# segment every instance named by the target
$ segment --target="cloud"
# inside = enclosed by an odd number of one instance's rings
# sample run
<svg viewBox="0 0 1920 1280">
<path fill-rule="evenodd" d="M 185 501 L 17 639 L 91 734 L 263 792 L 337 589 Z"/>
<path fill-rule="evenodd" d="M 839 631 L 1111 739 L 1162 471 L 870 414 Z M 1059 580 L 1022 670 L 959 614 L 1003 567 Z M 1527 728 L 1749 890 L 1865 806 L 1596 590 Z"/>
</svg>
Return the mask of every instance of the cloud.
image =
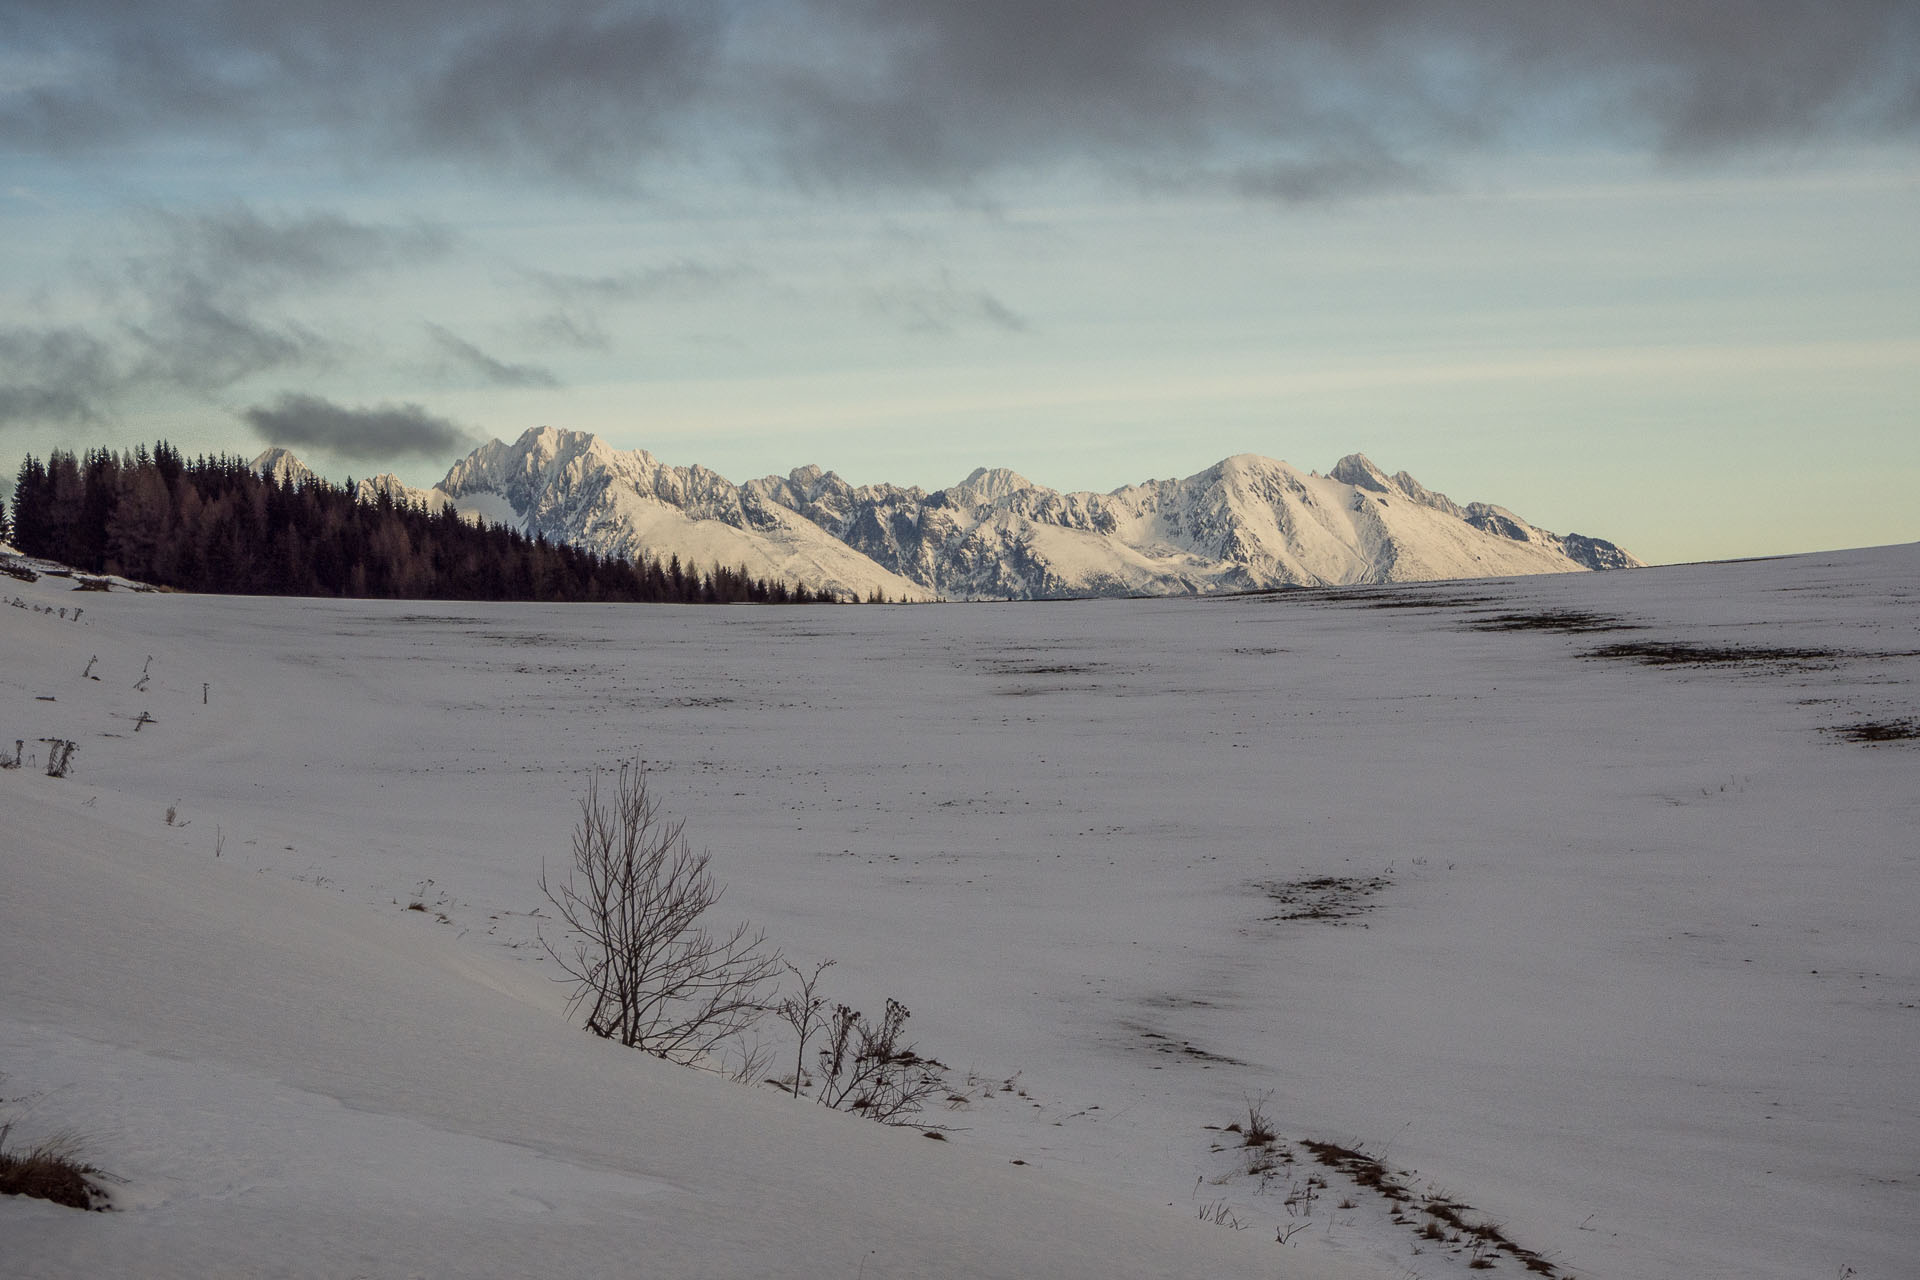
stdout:
<svg viewBox="0 0 1920 1280">
<path fill-rule="evenodd" d="M 228 296 L 267 299 L 294 289 L 421 264 L 443 257 L 453 245 L 453 236 L 445 227 L 424 223 L 389 226 L 356 222 L 333 213 L 313 212 L 274 219 L 242 204 L 219 210 L 189 214 L 152 211 L 148 216 L 152 246 L 139 262 L 144 274 L 185 279 Z"/>
<path fill-rule="evenodd" d="M 620 272 L 592 275 L 523 269 L 520 276 L 551 306 L 527 325 L 535 339 L 554 345 L 586 350 L 606 350 L 612 345 L 604 314 L 610 307 L 664 299 L 684 300 L 715 296 L 762 275 L 757 269 L 741 263 L 708 263 L 682 258 L 667 263 Z"/>
<path fill-rule="evenodd" d="M 664 147 L 707 78 L 725 25 L 722 7 L 641 0 L 559 0 L 533 7 L 516 0 L 348 0 L 292 8 L 240 0 L 190 0 L 158 6 L 135 0 L 17 0 L 0 20 L 0 47 L 10 47 L 17 73 L 0 79 L 0 138 L 55 155 L 153 136 L 214 136 L 264 148 L 286 139 L 360 165 L 370 158 L 429 156 L 515 167 L 594 182 L 630 180 L 636 162 Z"/>
<path fill-rule="evenodd" d="M 527 330 L 535 340 L 551 346 L 567 347 L 585 351 L 605 351 L 611 348 L 611 336 L 598 316 L 579 311 L 555 310 L 536 316 L 527 323 Z"/>
<path fill-rule="evenodd" d="M 488 385 L 506 388 L 555 388 L 561 385 L 557 376 L 546 368 L 534 365 L 509 363 L 492 356 L 438 324 L 428 323 L 426 327 L 432 339 L 444 354 Z"/>
<path fill-rule="evenodd" d="M 125 322 L 126 343 L 136 355 L 128 383 L 148 383 L 206 395 L 261 373 L 323 363 L 336 348 L 329 340 L 297 322 L 263 318 L 242 302 L 228 298 L 202 280 L 181 280 L 151 295 L 145 316 Z"/>
<path fill-rule="evenodd" d="M 1355 140 L 1342 147 L 1325 147 L 1315 154 L 1247 166 L 1232 172 L 1227 179 L 1227 187 L 1243 197 L 1289 204 L 1307 204 L 1345 198 L 1427 188 L 1434 184 L 1427 170 L 1385 150 L 1370 140 Z"/>
<path fill-rule="evenodd" d="M 956 286 L 949 271 L 943 268 L 933 280 L 924 284 L 898 285 L 869 293 L 868 300 L 871 309 L 894 322 L 907 332 L 938 336 L 951 335 L 963 327 L 982 326 L 1010 334 L 1028 332 L 1028 322 L 991 293 L 964 289 Z"/>
<path fill-rule="evenodd" d="M 590 182 L 626 186 L 637 163 L 671 141 L 710 72 L 721 27 L 719 6 L 702 16 L 702 6 L 564 2 L 556 5 L 480 6 L 484 17 L 468 21 L 462 7 L 451 4 L 432 18 L 454 34 L 437 66 L 403 101 L 395 114 L 397 141 L 434 153 L 494 163 L 502 159 Z"/>
<path fill-rule="evenodd" d="M 439 458 L 476 444 L 478 436 L 451 420 L 434 415 L 415 403 L 349 408 L 309 394 L 285 393 L 269 406 L 254 406 L 240 415 L 263 442 L 293 448 L 315 448 L 342 460 L 375 461 L 401 457 Z"/>
<path fill-rule="evenodd" d="M 444 161 L 622 189 L 644 188 L 657 166 L 716 163 L 816 184 L 895 184 L 957 189 L 1054 165 L 1093 165 L 1117 174 L 1177 168 L 1297 175 L 1277 183 L 1280 199 L 1306 199 L 1353 189 L 1340 173 L 1381 154 L 1411 172 L 1453 150 L 1567 139 L 1639 147 L 1677 162 L 1738 149 L 1920 136 L 1920 9 L 1907 0 L 1591 0 L 1575 5 L 1523 0 L 768 0 L 739 6 L 666 0 L 419 0 L 284 7 L 237 0 L 13 0 L 0 24 L 0 140 L 55 155 L 156 136 L 207 138 L 364 164 Z M 1368 165 L 1363 190 L 1394 177 L 1395 165 Z"/>
<path fill-rule="evenodd" d="M 211 404 L 216 394 L 257 375 L 326 367 L 338 360 L 349 341 L 320 332 L 283 311 L 288 303 L 363 277 L 430 262 L 451 250 L 451 235 L 425 223 L 383 227 L 316 212 L 273 219 L 241 205 L 217 211 L 187 215 L 149 211 L 137 216 L 130 229 L 131 250 L 117 261 L 95 266 L 84 275 L 87 309 L 115 319 L 0 328 L 0 421 L 62 425 L 104 421 L 132 396 L 169 391 Z"/>
<path fill-rule="evenodd" d="M 0 428 L 15 424 L 85 425 L 103 420 L 126 379 L 107 347 L 85 329 L 66 327 L 31 328 L 0 327 Z"/>
</svg>

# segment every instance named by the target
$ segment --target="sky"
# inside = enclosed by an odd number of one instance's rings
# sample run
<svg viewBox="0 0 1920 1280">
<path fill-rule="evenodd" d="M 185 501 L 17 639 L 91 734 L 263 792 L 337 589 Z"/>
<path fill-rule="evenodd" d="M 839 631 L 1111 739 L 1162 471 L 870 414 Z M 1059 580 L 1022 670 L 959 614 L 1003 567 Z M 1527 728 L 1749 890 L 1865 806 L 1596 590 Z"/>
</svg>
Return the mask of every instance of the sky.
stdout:
<svg viewBox="0 0 1920 1280">
<path fill-rule="evenodd" d="M 552 424 L 741 480 L 816 463 L 855 481 L 947 486 L 979 466 L 1006 466 L 1054 488 L 1105 490 L 1255 452 L 1321 471 L 1356 450 L 1460 501 L 1496 501 L 1546 528 L 1610 538 L 1651 562 L 1772 554 L 1920 539 L 1920 43 L 1920 7 L 1909 0 L 1185 0 L 351 0 L 288 7 L 227 0 L 10 0 L 0 11 L 0 471 L 28 453 L 169 440 L 191 454 L 287 446 L 334 479 L 387 471 L 426 485 L 478 442 Z"/>
</svg>

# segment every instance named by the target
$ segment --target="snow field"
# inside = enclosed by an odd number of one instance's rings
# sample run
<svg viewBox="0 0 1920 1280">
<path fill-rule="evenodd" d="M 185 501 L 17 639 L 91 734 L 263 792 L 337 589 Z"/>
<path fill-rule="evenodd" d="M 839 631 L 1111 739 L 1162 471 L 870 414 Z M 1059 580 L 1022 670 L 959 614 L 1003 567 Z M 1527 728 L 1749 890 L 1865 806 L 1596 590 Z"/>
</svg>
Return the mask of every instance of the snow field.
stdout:
<svg viewBox="0 0 1920 1280">
<path fill-rule="evenodd" d="M 6 872 L 0 1095 L 38 1094 L 33 1117 L 104 1135 L 97 1161 L 129 1179 L 123 1216 L 0 1204 L 0 1230 L 28 1242 L 29 1274 L 86 1274 L 155 1246 L 179 1273 L 507 1274 L 545 1248 L 581 1274 L 629 1273 L 637 1234 L 657 1274 L 1368 1274 L 1465 1275 L 1466 1253 L 1422 1238 L 1334 1176 L 1308 1213 L 1209 1148 L 1263 1094 L 1283 1141 L 1336 1140 L 1482 1212 L 1565 1275 L 1902 1276 L 1917 1241 L 1920 1120 L 1909 1069 L 1919 1047 L 1914 744 L 1850 745 L 1827 729 L 1917 714 L 1915 547 L 1740 564 L 1227 600 L 807 609 L 573 608 L 70 595 L 50 579 L 7 595 L 88 606 L 83 623 L 0 607 L 0 736 L 79 741 L 74 778 L 0 774 Z M 755 920 L 799 962 L 834 955 L 828 991 L 869 1009 L 898 996 L 920 1049 L 951 1064 L 967 1104 L 929 1114 L 948 1142 L 878 1128 L 623 1052 L 567 1028 L 533 936 L 540 859 L 562 859 L 583 773 L 633 754 L 651 762 L 658 794 L 730 885 L 721 914 Z M 1580 655 L 1630 640 L 1828 648 L 1830 660 L 1657 667 Z M 1475 630 L 1490 619 L 1571 609 L 1641 630 Z M 1324 880 L 1354 882 L 1337 918 L 1301 913 Z M 1249 1229 L 1198 1223 L 1219 1202 Z"/>
</svg>

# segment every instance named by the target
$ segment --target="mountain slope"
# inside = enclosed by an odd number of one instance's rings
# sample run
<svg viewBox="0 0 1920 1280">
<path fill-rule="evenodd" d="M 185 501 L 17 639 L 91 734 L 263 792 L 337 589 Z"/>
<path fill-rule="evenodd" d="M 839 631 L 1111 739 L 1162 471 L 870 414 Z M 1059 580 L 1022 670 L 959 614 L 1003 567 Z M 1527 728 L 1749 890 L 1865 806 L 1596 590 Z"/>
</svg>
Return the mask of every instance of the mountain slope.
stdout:
<svg viewBox="0 0 1920 1280">
<path fill-rule="evenodd" d="M 526 431 L 513 446 L 493 440 L 454 466 L 437 488 L 460 507 L 500 519 L 507 516 L 526 531 L 609 554 L 631 556 L 641 551 L 663 560 L 676 555 L 688 565 L 743 565 L 753 577 L 771 577 L 865 598 L 877 591 L 889 598 L 930 599 L 929 590 L 874 563 L 789 508 L 765 501 L 755 489 L 738 487 L 705 467 L 668 467 L 643 450 L 616 451 L 590 434 L 542 428 Z"/>
<path fill-rule="evenodd" d="M 952 597 L 1028 597 L 1054 595 L 1183 594 L 1309 585 L 1543 573 L 1638 565 L 1639 561 L 1604 540 L 1550 534 L 1501 509 L 1478 504 L 1463 509 L 1404 475 L 1389 479 L 1360 454 L 1344 458 L 1329 477 L 1305 472 L 1277 460 L 1240 454 L 1186 479 L 1152 481 L 1107 493 L 1064 493 L 1032 484 L 1010 471 L 977 471 L 961 484 L 932 494 L 889 486 L 852 487 L 815 467 L 752 483 L 771 499 L 792 507 L 880 563 Z"/>
<path fill-rule="evenodd" d="M 845 595 L 911 599 L 1200 594 L 1299 586 L 1538 574 L 1638 566 L 1640 562 L 1607 540 L 1542 531 L 1504 508 L 1478 502 L 1461 506 L 1402 472 L 1390 477 L 1360 454 L 1349 455 L 1324 476 L 1256 455 L 1237 455 L 1187 478 L 1149 481 L 1107 493 L 1053 491 L 1006 469 L 982 469 L 938 492 L 886 484 L 857 486 L 815 465 L 737 485 L 701 466 L 669 467 L 644 450 L 618 451 L 591 434 L 538 428 L 511 444 L 493 440 L 454 466 L 429 499 L 416 489 L 395 492 L 417 501 L 451 501 L 462 511 L 606 554 L 674 556 L 689 564 L 725 563 Z M 261 465 L 287 466 L 268 454 Z"/>
</svg>

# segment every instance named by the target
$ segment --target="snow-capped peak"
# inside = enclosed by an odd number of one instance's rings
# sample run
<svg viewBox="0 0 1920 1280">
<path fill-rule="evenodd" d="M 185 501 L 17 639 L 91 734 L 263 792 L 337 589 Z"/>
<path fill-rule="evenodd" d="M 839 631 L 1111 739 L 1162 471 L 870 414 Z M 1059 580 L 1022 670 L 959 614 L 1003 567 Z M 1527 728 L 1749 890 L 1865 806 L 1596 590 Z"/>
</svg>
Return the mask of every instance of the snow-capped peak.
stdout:
<svg viewBox="0 0 1920 1280">
<path fill-rule="evenodd" d="M 280 446 L 273 446 L 264 451 L 252 461 L 249 468 L 264 478 L 280 484 L 305 484 L 317 478 L 315 473 L 290 450 Z"/>
<path fill-rule="evenodd" d="M 670 466 L 643 450 L 618 450 L 590 433 L 540 426 L 510 444 L 492 440 L 452 466 L 435 491 L 408 490 L 386 477 L 361 484 L 431 505 L 452 501 L 460 511 L 604 554 L 734 566 L 843 596 L 921 599 L 1201 593 L 1308 585 L 1563 572 L 1634 566 L 1640 562 L 1606 540 L 1543 531 L 1503 508 L 1480 503 L 1462 507 L 1403 473 L 1391 477 L 1362 454 L 1349 454 L 1322 477 L 1257 454 L 1236 455 L 1187 478 L 1151 481 L 1105 493 L 1055 491 L 1004 468 L 977 468 L 963 481 L 937 493 L 885 484 L 854 486 L 814 464 L 739 485 L 700 465 Z M 285 451 L 270 451 L 258 463 L 310 473 Z"/>
<path fill-rule="evenodd" d="M 1328 474 L 1331 478 L 1353 487 L 1379 493 L 1389 493 L 1394 486 L 1393 481 L 1363 453 L 1352 453 L 1340 459 Z"/>
<path fill-rule="evenodd" d="M 1012 494 L 1037 487 L 1026 478 L 1007 468 L 990 468 L 980 467 L 971 472 L 963 481 L 943 491 L 947 501 L 963 508 L 989 506 Z"/>
</svg>

